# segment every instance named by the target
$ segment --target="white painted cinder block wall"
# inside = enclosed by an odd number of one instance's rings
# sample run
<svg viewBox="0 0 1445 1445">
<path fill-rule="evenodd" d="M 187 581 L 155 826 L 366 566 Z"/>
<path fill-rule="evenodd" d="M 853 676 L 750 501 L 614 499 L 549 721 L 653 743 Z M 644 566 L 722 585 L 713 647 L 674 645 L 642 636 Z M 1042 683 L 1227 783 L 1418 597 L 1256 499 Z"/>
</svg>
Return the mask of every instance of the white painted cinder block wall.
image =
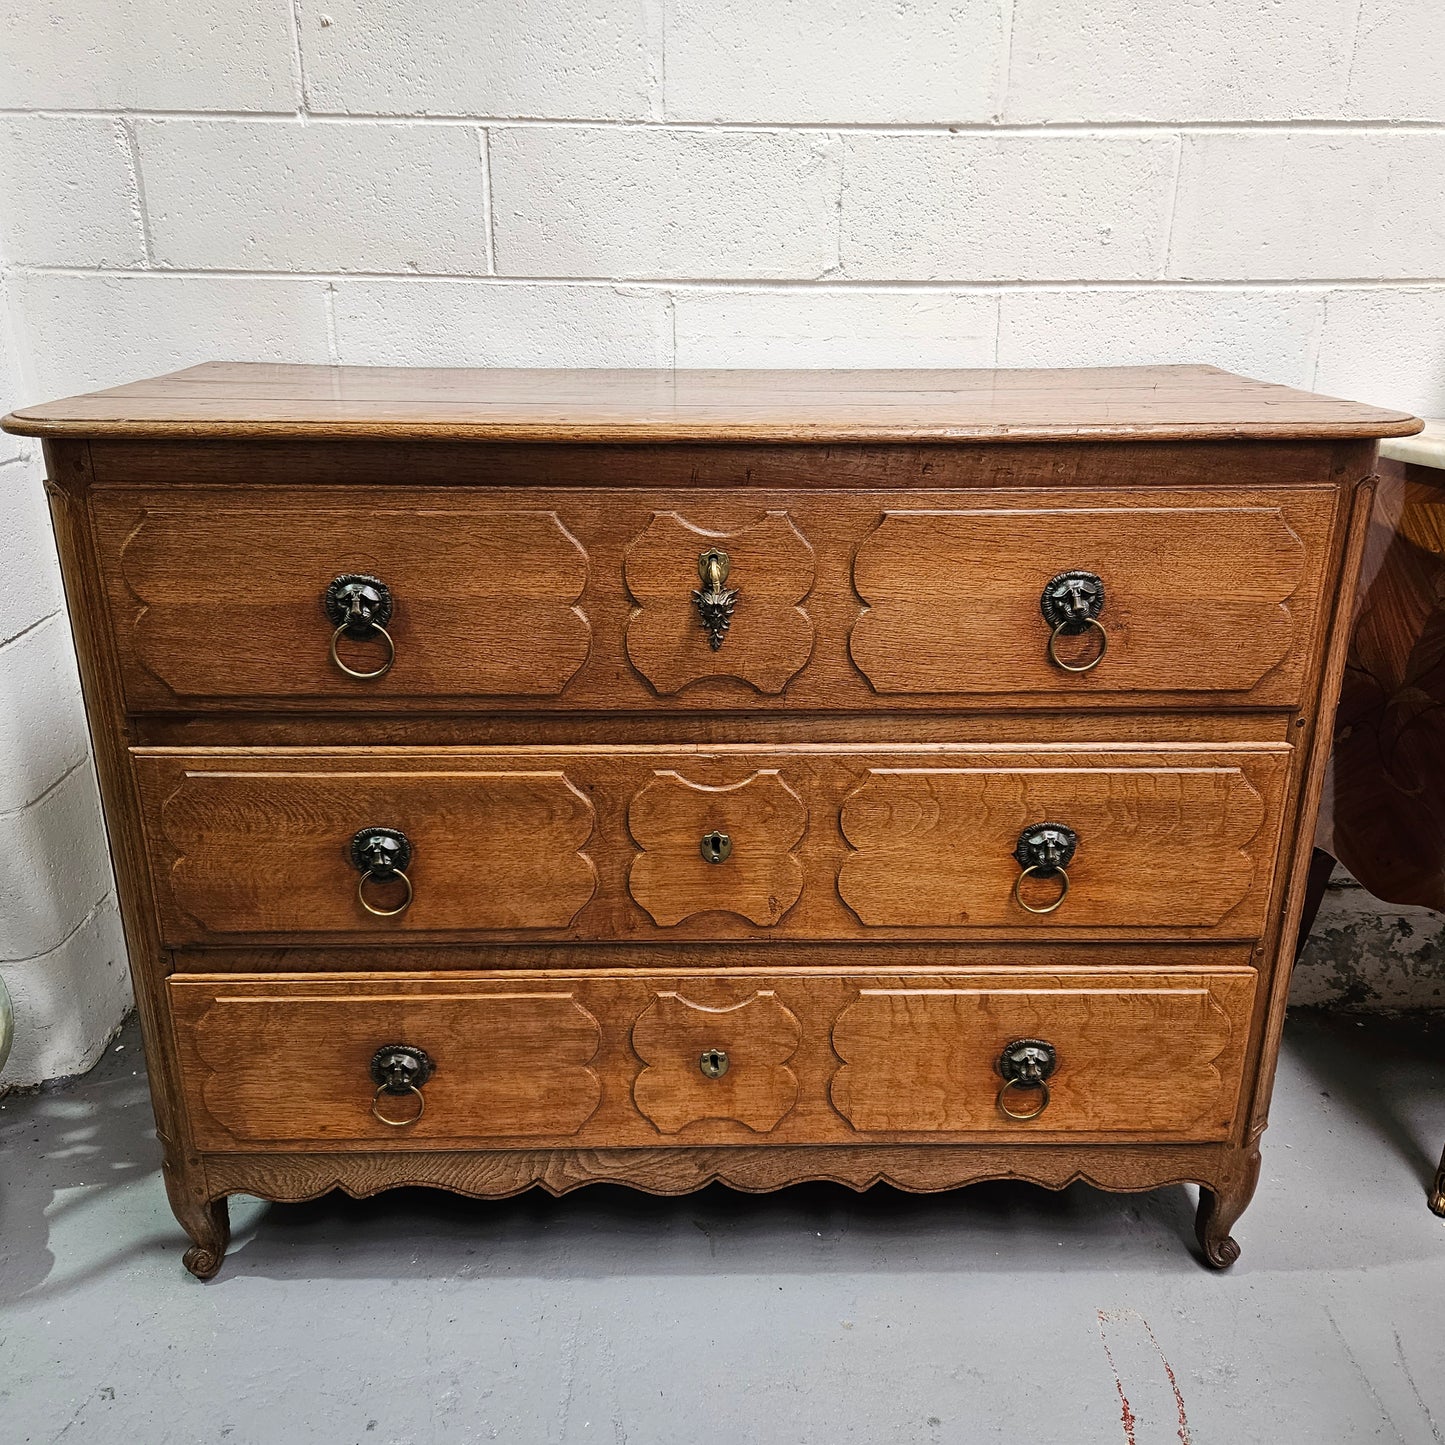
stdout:
<svg viewBox="0 0 1445 1445">
<path fill-rule="evenodd" d="M 430 0 L 23 0 L 0 15 L 0 256 L 8 322 L 0 380 L 7 403 L 44 399 L 217 357 L 308 362 L 622 366 L 858 366 L 1106 364 L 1193 360 L 1429 413 L 1445 413 L 1445 29 L 1438 0 Z M 8 856 L 0 875 L 0 968 L 16 996 L 21 1028 L 7 1079 L 24 1083 L 85 1068 L 126 1005 L 121 949 L 34 452 L 7 440 L 0 458 L 0 799 Z"/>
</svg>

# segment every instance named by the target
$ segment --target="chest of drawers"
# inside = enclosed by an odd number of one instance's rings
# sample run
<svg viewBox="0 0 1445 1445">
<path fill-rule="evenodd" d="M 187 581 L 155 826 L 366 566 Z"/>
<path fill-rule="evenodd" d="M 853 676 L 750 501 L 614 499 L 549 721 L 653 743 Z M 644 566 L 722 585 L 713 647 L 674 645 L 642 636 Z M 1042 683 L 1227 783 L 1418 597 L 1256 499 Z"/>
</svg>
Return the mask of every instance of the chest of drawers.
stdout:
<svg viewBox="0 0 1445 1445">
<path fill-rule="evenodd" d="M 675 1193 L 718 1180 L 751 1191 L 819 1178 L 928 1191 L 997 1176 L 1133 1190 L 1191 1181 L 1202 1187 L 1198 1239 L 1214 1266 L 1238 1256 L 1229 1232 L 1253 1190 L 1379 437 L 1416 430 L 1411 418 L 1186 366 L 1071 372 L 606 373 L 426 371 L 216 364 L 12 414 L 8 429 L 46 438 L 50 493 L 111 838 L 170 1194 L 197 1276 L 220 1268 L 232 1192 L 283 1200 L 425 1183 L 483 1197 L 604 1180 Z"/>
</svg>

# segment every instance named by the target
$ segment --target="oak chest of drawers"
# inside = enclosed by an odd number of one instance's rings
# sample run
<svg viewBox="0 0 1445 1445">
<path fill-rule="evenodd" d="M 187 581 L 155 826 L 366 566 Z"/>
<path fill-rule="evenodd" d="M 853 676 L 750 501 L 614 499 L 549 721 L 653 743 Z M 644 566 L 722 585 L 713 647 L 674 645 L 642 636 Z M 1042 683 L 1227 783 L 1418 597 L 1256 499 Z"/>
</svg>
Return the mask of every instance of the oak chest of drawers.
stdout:
<svg viewBox="0 0 1445 1445">
<path fill-rule="evenodd" d="M 1375 438 L 1416 430 L 1411 418 L 1189 367 L 1066 372 L 712 373 L 419 371 L 217 364 L 13 414 L 9 429 L 45 437 L 52 502 L 115 859 L 170 1195 L 203 1278 L 222 1263 L 229 1193 L 285 1200 L 422 1183 L 482 1196 L 608 1180 L 675 1193 L 718 1180 L 753 1191 L 816 1178 L 936 1190 L 991 1176 L 1136 1190 L 1190 1180 L 1200 1185 L 1199 1242 L 1215 1266 L 1238 1256 L 1229 1232 L 1254 1187 L 1349 610 L 1371 498 Z"/>
</svg>

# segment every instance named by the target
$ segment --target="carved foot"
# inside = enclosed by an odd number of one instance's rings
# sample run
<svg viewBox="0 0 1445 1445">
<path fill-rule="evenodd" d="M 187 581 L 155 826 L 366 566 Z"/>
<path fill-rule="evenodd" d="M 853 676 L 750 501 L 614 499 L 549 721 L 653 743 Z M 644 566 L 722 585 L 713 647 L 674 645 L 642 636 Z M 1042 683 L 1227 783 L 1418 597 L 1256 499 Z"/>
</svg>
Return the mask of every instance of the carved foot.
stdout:
<svg viewBox="0 0 1445 1445">
<path fill-rule="evenodd" d="M 186 1269 L 201 1280 L 210 1280 L 218 1271 L 223 1261 L 230 1237 L 228 1206 L 227 1199 L 223 1198 L 206 1204 L 195 1204 L 176 1210 L 177 1218 L 195 1243 L 184 1253 L 183 1262 Z"/>
<path fill-rule="evenodd" d="M 1437 1215 L 1445 1217 L 1445 1153 L 1442 1157 L 1429 1197 L 1429 1208 Z"/>
<path fill-rule="evenodd" d="M 1213 1191 L 1203 1190 L 1196 1219 L 1196 1235 L 1206 1262 L 1213 1268 L 1224 1269 L 1234 1264 L 1240 1256 L 1240 1247 L 1229 1232 L 1239 1211 L 1228 1211 L 1227 1207 Z"/>
<path fill-rule="evenodd" d="M 1196 1235 L 1205 1260 L 1211 1267 L 1222 1270 L 1231 1267 L 1240 1258 L 1240 1247 L 1231 1235 L 1231 1230 L 1251 1200 L 1258 1178 L 1260 1160 L 1257 1150 L 1241 1156 L 1237 1167 L 1212 1187 L 1202 1186 L 1196 1220 Z"/>
</svg>

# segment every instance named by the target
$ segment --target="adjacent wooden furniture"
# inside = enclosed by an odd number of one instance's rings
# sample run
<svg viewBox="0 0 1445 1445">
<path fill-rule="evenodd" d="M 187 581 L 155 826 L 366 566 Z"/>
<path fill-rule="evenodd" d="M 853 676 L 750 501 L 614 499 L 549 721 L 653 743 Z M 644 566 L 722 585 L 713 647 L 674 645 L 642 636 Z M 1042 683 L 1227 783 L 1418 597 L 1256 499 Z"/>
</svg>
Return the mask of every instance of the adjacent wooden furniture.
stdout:
<svg viewBox="0 0 1445 1445">
<path fill-rule="evenodd" d="M 13 414 L 8 429 L 46 438 L 49 483 L 124 910 L 171 1198 L 202 1278 L 221 1265 L 231 1192 L 288 1200 L 422 1183 L 488 1196 L 608 1180 L 674 1193 L 717 1180 L 756 1191 L 811 1178 L 936 1190 L 994 1176 L 1132 1190 L 1195 1181 L 1204 1257 L 1218 1267 L 1238 1257 L 1230 1231 L 1253 1191 L 1380 437 L 1414 431 L 1414 419 L 1191 367 L 1061 372 L 711 373 L 418 371 L 217 364 Z"/>
<path fill-rule="evenodd" d="M 1389 902 L 1445 910 L 1445 422 L 1434 421 L 1416 436 L 1383 444 L 1375 507 L 1366 547 L 1338 714 L 1325 803 L 1318 822 L 1315 858 L 1300 931 L 1300 947 L 1306 941 L 1336 858 L 1375 896 Z M 1445 1160 L 1443 1156 L 1428 1197 L 1431 1210 L 1445 1217 Z"/>
</svg>

